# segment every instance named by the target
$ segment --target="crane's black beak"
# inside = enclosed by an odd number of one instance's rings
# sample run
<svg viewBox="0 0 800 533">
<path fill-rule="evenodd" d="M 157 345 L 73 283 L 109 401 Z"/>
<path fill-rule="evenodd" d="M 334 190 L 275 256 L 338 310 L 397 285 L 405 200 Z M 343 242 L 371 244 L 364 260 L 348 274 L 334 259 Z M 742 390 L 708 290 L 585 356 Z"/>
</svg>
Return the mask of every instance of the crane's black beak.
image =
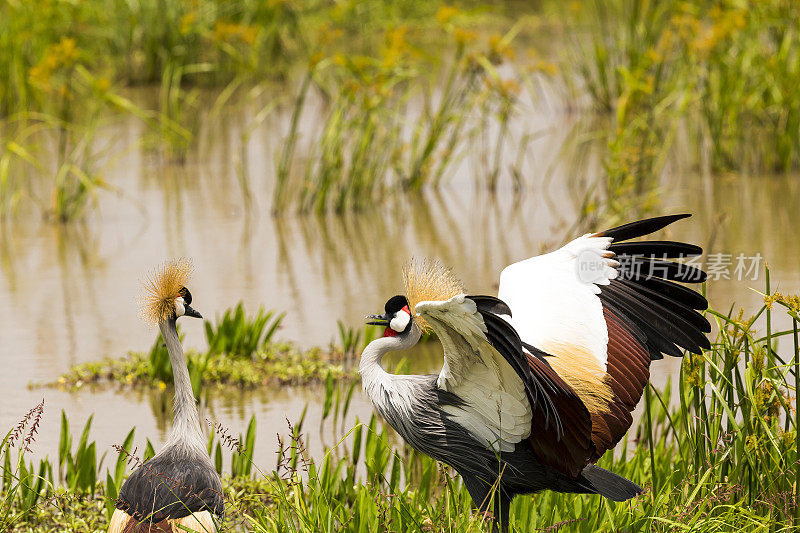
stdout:
<svg viewBox="0 0 800 533">
<path fill-rule="evenodd" d="M 369 315 L 364 318 L 372 320 L 366 323 L 370 325 L 389 326 L 390 320 L 388 314 L 383 314 L 379 315 Z"/>
<path fill-rule="evenodd" d="M 188 304 L 184 304 L 184 308 L 185 312 L 184 316 L 197 318 L 201 319 L 203 318 L 201 314 L 195 310 L 189 305 Z"/>
</svg>

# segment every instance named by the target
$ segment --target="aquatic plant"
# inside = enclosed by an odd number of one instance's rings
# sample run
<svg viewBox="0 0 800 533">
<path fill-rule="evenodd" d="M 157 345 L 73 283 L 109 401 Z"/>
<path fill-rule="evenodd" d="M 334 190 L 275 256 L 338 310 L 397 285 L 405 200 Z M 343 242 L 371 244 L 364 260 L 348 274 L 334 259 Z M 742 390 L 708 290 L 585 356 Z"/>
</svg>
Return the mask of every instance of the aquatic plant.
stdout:
<svg viewBox="0 0 800 533">
<path fill-rule="evenodd" d="M 69 423 L 65 413 L 62 409 L 61 416 L 61 425 L 59 441 L 59 459 L 58 466 L 59 478 L 63 480 L 68 490 L 84 494 L 94 494 L 97 482 L 97 476 L 102 460 L 98 463 L 95 441 L 88 442 L 89 433 L 91 426 L 93 415 L 88 418 L 79 439 L 74 454 L 72 448 L 72 436 L 69 429 Z"/>
<path fill-rule="evenodd" d="M 285 314 L 272 311 L 265 311 L 262 306 L 254 316 L 248 316 L 244 309 L 243 303 L 239 302 L 235 308 L 226 310 L 224 314 L 216 319 L 216 325 L 207 320 L 204 322 L 209 354 L 226 354 L 234 357 L 251 358 L 256 351 L 265 349 L 272 341 L 273 336 L 279 328 Z"/>
<path fill-rule="evenodd" d="M 799 72 L 796 59 L 800 38 L 793 23 L 800 14 L 797 3 L 769 0 L 746 7 L 734 1 L 689 3 L 678 0 L 659 2 L 636 0 L 616 0 L 609 2 L 572 2 L 564 13 L 568 26 L 571 46 L 568 61 L 574 68 L 561 70 L 565 80 L 575 86 L 576 93 L 588 92 L 594 109 L 631 115 L 625 108 L 639 96 L 646 93 L 651 108 L 674 105 L 673 117 L 662 117 L 668 122 L 674 118 L 687 119 L 687 131 L 695 141 L 699 161 L 714 170 L 738 170 L 752 172 L 788 171 L 800 167 L 800 97 L 792 88 Z"/>
<path fill-rule="evenodd" d="M 453 24 L 452 17 L 458 10 L 439 16 L 439 28 L 448 54 L 428 64 L 419 60 L 418 44 L 411 42 L 408 27 L 402 26 L 386 30 L 383 45 L 371 54 L 341 54 L 315 56 L 295 97 L 292 118 L 277 167 L 277 178 L 273 198 L 273 212 L 280 213 L 296 209 L 302 212 L 344 211 L 365 208 L 393 191 L 417 191 L 428 185 L 436 187 L 453 167 L 478 124 L 472 121 L 470 111 L 475 107 L 483 107 L 485 116 L 496 112 L 500 118 L 500 130 L 493 149 L 495 154 L 492 174 L 479 182 L 496 189 L 500 165 L 500 155 L 508 134 L 507 124 L 516 100 L 515 82 L 500 78 L 495 66 L 514 56 L 511 42 L 518 29 L 514 27 L 504 35 L 480 40 L 475 33 Z M 311 154 L 301 163 L 294 158 L 299 136 L 297 125 L 315 85 L 331 100 L 321 126 L 310 143 Z"/>
</svg>

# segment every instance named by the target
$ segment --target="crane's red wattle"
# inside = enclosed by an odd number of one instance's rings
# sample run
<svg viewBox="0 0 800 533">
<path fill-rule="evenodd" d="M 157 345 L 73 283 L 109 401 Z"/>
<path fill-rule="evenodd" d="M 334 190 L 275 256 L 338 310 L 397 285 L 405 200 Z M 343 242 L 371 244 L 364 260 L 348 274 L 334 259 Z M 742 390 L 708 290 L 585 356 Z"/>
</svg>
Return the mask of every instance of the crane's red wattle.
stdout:
<svg viewBox="0 0 800 533">
<path fill-rule="evenodd" d="M 386 327 L 384 333 L 383 332 L 383 337 L 393 337 L 398 335 L 398 332 L 397 332 L 390 327 Z"/>
</svg>

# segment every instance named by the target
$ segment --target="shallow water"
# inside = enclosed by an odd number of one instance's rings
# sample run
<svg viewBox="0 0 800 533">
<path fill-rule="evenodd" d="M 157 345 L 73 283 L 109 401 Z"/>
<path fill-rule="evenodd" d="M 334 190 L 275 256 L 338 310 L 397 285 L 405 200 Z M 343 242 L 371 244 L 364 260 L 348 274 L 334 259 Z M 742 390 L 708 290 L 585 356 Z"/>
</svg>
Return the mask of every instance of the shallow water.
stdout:
<svg viewBox="0 0 800 533">
<path fill-rule="evenodd" d="M 108 452 L 135 425 L 140 449 L 145 435 L 158 447 L 169 426 L 162 393 L 140 390 L 64 391 L 28 385 L 53 380 L 73 364 L 148 349 L 156 333 L 138 319 L 136 297 L 143 274 L 166 258 L 185 256 L 194 259 L 193 306 L 210 319 L 242 300 L 250 311 L 262 306 L 288 312 L 277 336 L 305 347 L 336 342 L 338 319 L 357 327 L 365 314 L 381 310 L 385 299 L 401 291 L 401 266 L 412 256 L 438 258 L 454 268 L 470 292 L 494 294 L 500 270 L 507 264 L 553 248 L 577 232 L 578 207 L 584 191 L 598 171 L 595 151 L 572 141 L 590 127 L 578 116 L 568 114 L 555 96 L 545 94 L 533 105 L 526 105 L 512 124 L 512 139 L 535 133 L 524 160 L 525 191 L 515 192 L 507 179 L 493 196 L 473 185 L 484 155 L 478 147 L 460 160 L 456 172 L 440 191 L 413 196 L 396 194 L 366 212 L 342 216 L 273 216 L 269 215 L 276 154 L 290 113 L 282 108 L 256 129 L 242 150 L 242 134 L 258 107 L 253 103 L 233 107 L 220 118 L 204 118 L 198 145 L 184 166 L 164 164 L 141 146 L 142 126 L 133 119 L 111 123 L 102 138 L 118 156 L 104 161 L 103 173 L 115 191 L 100 193 L 98 207 L 85 221 L 62 227 L 43 222 L 39 213 L 24 213 L 0 229 L 0 385 L 0 428 L 11 428 L 27 410 L 45 398 L 45 416 L 35 447 L 36 455 L 57 455 L 59 410 L 67 412 L 74 433 L 94 413 L 92 438 L 97 440 L 99 453 Z M 735 278 L 736 255 L 760 255 L 769 261 L 774 290 L 800 291 L 800 245 L 791 228 L 800 227 L 798 176 L 699 176 L 691 171 L 691 162 L 679 159 L 664 176 L 660 197 L 662 212 L 693 212 L 695 218 L 675 224 L 669 236 L 701 244 L 710 253 L 733 254 L 728 274 Z M 286 433 L 286 419 L 296 421 L 309 403 L 306 428 L 319 427 L 321 392 L 319 387 L 285 388 L 213 394 L 202 415 L 229 428 L 232 434 L 243 432 L 252 413 L 258 420 L 256 463 L 269 469 L 274 464 L 275 433 Z M 761 298 L 747 287 L 764 288 L 763 263 L 757 280 L 718 279 L 707 283 L 712 306 L 725 311 L 733 302 L 751 309 Z M 202 321 L 182 320 L 188 348 L 204 348 Z M 654 363 L 653 380 L 659 386 L 679 369 L 678 359 Z M 349 417 L 369 418 L 372 409 L 358 392 Z M 244 168 L 253 204 L 246 208 L 238 168 Z M 315 123 L 311 112 L 301 125 L 306 146 Z M 433 371 L 436 354 L 413 366 Z M 324 441 L 312 432 L 311 452 L 318 453 Z M 515 158 L 513 142 L 505 155 Z M 778 318 L 776 328 L 789 324 Z"/>
</svg>

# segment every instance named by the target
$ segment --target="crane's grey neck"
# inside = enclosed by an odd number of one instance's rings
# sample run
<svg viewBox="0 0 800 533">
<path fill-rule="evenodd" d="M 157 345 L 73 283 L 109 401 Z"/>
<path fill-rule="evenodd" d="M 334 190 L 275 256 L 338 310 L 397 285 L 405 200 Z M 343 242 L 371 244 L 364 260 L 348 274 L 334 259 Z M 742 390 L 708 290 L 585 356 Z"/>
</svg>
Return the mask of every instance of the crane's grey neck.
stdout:
<svg viewBox="0 0 800 533">
<path fill-rule="evenodd" d="M 176 328 L 176 319 L 170 319 L 160 322 L 159 326 L 167 348 L 174 377 L 174 419 L 173 426 L 167 438 L 164 448 L 166 449 L 178 446 L 188 448 L 197 448 L 204 453 L 205 445 L 199 422 L 198 410 L 192 390 L 187 364 Z"/>
<path fill-rule="evenodd" d="M 391 407 L 394 398 L 395 405 L 407 403 L 411 398 L 405 398 L 408 392 L 398 382 L 409 376 L 399 376 L 386 372 L 382 366 L 382 359 L 385 354 L 394 351 L 409 349 L 416 345 L 421 335 L 421 331 L 416 324 L 412 324 L 412 328 L 408 333 L 391 337 L 381 337 L 368 344 L 363 350 L 359 366 L 359 372 L 361 376 L 363 388 L 375 406 L 380 410 Z"/>
</svg>

